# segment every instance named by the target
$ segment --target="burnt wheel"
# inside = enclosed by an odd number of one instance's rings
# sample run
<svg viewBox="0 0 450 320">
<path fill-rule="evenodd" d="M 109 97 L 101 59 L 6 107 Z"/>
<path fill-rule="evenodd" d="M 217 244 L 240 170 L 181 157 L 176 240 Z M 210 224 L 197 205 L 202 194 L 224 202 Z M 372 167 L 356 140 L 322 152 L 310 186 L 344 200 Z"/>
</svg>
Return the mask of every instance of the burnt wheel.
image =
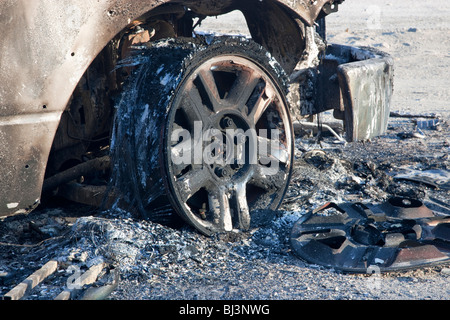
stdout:
<svg viewBox="0 0 450 320">
<path fill-rule="evenodd" d="M 186 221 L 205 234 L 228 231 L 235 229 L 248 230 L 253 223 L 265 220 L 267 212 L 272 212 L 278 208 L 282 201 L 289 183 L 293 159 L 293 132 L 286 100 L 284 76 L 279 66 L 262 47 L 250 41 L 239 39 L 224 39 L 208 44 L 188 43 L 177 40 L 155 44 L 150 48 L 144 50 L 134 59 L 140 63 L 119 104 L 112 151 L 116 169 L 115 184 L 146 215 L 156 219 L 167 203 Z"/>
</svg>

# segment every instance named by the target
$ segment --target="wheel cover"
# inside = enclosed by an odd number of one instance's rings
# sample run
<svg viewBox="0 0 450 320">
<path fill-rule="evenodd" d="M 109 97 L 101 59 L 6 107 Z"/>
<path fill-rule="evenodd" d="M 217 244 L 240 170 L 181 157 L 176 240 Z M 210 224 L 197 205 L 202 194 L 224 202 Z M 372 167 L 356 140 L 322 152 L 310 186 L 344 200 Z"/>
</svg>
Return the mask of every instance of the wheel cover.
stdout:
<svg viewBox="0 0 450 320">
<path fill-rule="evenodd" d="M 186 220 L 204 233 L 208 234 L 236 229 L 246 230 L 250 228 L 252 220 L 257 221 L 261 210 L 276 210 L 282 201 L 288 185 L 292 168 L 293 142 L 292 128 L 286 101 L 277 81 L 260 64 L 245 57 L 233 54 L 216 56 L 206 60 L 194 67 L 176 91 L 171 106 L 165 130 L 165 138 L 164 161 L 167 174 L 166 178 L 170 189 L 169 196 L 178 213 Z"/>
</svg>

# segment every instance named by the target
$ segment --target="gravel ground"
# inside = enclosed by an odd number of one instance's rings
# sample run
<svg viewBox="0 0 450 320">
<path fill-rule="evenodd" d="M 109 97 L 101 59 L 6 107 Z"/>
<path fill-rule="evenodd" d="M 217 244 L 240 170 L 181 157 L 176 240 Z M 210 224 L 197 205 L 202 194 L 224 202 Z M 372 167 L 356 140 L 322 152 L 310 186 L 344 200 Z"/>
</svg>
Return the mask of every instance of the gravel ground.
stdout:
<svg viewBox="0 0 450 320">
<path fill-rule="evenodd" d="M 421 170 L 438 169 L 448 172 L 450 163 L 449 98 L 449 6 L 444 0 L 420 2 L 409 0 L 399 3 L 380 0 L 375 7 L 372 0 L 347 0 L 340 12 L 329 19 L 328 30 L 331 41 L 344 44 L 375 46 L 394 55 L 396 63 L 396 91 L 392 110 L 407 113 L 441 113 L 441 125 L 435 130 L 423 130 L 424 138 L 418 138 L 414 121 L 421 118 L 392 118 L 386 135 L 365 143 L 337 144 L 332 136 L 327 136 L 320 142 L 313 136 L 298 136 L 295 171 L 286 199 L 275 220 L 268 225 L 243 233 L 220 234 L 212 237 L 206 237 L 186 226 L 176 229 L 132 218 L 130 214 L 119 210 L 102 212 L 70 203 L 57 202 L 41 208 L 26 217 L 5 218 L 0 224 L 0 296 L 49 260 L 53 259 L 85 269 L 101 261 L 109 263 L 120 275 L 118 286 L 107 298 L 114 300 L 446 300 L 450 295 L 450 269 L 448 264 L 380 275 L 367 275 L 347 274 L 304 262 L 293 254 L 289 245 L 289 233 L 294 223 L 307 212 L 329 201 L 337 202 L 356 201 L 380 203 L 392 196 L 403 196 L 421 200 L 432 209 L 446 214 L 450 213 L 449 205 L 437 206 L 433 199 L 449 204 L 448 190 L 434 188 L 424 184 L 394 179 L 392 175 L 399 167 L 408 166 Z M 27 296 L 29 300 L 52 299 L 61 291 L 71 273 L 62 268 Z M 311 150 L 323 150 L 322 158 L 311 161 Z M 375 11 L 375 26 L 368 27 L 368 21 L 374 17 Z M 112 283 L 110 277 L 106 276 L 103 284 Z"/>
</svg>

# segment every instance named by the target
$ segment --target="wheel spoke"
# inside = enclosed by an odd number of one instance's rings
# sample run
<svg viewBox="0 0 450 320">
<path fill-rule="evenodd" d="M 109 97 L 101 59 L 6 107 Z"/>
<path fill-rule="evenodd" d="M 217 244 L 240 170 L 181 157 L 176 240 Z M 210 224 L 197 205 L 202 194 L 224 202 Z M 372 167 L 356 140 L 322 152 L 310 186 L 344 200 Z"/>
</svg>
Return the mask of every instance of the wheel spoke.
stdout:
<svg viewBox="0 0 450 320">
<path fill-rule="evenodd" d="M 211 210 L 213 214 L 214 224 L 221 230 L 228 231 L 226 232 L 232 231 L 233 227 L 230 204 L 227 193 L 226 194 L 225 190 L 218 189 L 217 192 L 211 193 L 208 195 L 209 201 L 209 205 Z"/>
<path fill-rule="evenodd" d="M 284 170 L 273 168 L 269 168 L 263 165 L 257 164 L 259 165 L 254 165 L 253 173 L 249 183 L 259 188 L 265 190 L 269 194 L 276 192 L 281 188 L 284 183 L 284 179 L 280 178 L 279 179 L 280 175 L 285 176 Z"/>
<path fill-rule="evenodd" d="M 198 88 L 199 90 L 203 89 L 209 101 L 212 111 L 217 112 L 220 110 L 220 103 L 219 105 L 220 97 L 219 92 L 213 75 L 211 71 L 209 70 L 201 69 L 198 74 L 198 79 L 200 80 L 201 86 L 204 88 Z"/>
<path fill-rule="evenodd" d="M 246 183 L 242 183 L 237 185 L 236 192 L 236 200 L 237 214 L 239 223 L 239 227 L 244 230 L 248 230 L 250 227 L 250 211 L 248 205 L 246 191 Z"/>
<path fill-rule="evenodd" d="M 190 139 L 181 142 L 171 147 L 171 158 L 173 169 L 173 175 L 178 176 L 192 163 L 192 155 L 193 147 L 192 142 Z"/>
<path fill-rule="evenodd" d="M 182 108 L 185 113 L 189 119 L 190 123 L 192 123 L 196 121 L 200 121 L 204 123 L 208 121 L 209 118 L 212 113 L 203 103 L 201 96 L 197 88 L 193 86 L 187 90 L 187 93 L 184 98 Z"/>
<path fill-rule="evenodd" d="M 249 117 L 254 124 L 256 124 L 261 118 L 264 113 L 273 101 L 274 101 L 275 97 L 275 93 L 272 88 L 268 87 L 266 87 L 266 88 L 259 98 L 255 105 L 251 111 Z"/>
<path fill-rule="evenodd" d="M 227 98 L 230 102 L 230 104 L 235 105 L 240 109 L 244 107 L 247 102 L 250 98 L 256 87 L 261 80 L 261 76 L 259 74 L 249 71 L 242 71 L 239 76 L 233 85 Z"/>
<path fill-rule="evenodd" d="M 196 169 L 192 170 L 183 176 L 177 179 L 178 188 L 183 202 L 188 202 L 186 201 L 202 188 L 207 187 L 211 179 L 210 171 L 206 168 Z"/>
</svg>

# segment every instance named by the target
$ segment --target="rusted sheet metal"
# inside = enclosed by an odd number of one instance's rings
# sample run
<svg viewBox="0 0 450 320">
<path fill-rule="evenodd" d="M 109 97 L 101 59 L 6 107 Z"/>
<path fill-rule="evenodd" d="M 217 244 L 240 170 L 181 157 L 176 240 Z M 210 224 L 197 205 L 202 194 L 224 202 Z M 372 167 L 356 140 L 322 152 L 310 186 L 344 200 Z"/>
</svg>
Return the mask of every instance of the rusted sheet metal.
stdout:
<svg viewBox="0 0 450 320">
<path fill-rule="evenodd" d="M 24 0 L 0 1 L 0 29 L 2 33 L 0 40 L 0 125 L 0 216 L 29 212 L 39 202 L 43 180 L 49 154 L 61 115 L 65 108 L 76 85 L 88 66 L 98 53 L 129 21 L 146 10 L 150 10 L 156 4 L 147 2 L 137 5 L 133 2 L 118 1 Z"/>
<path fill-rule="evenodd" d="M 367 140 L 385 133 L 390 115 L 390 107 L 394 84 L 394 66 L 393 59 L 387 54 L 373 48 L 363 47 L 354 47 L 331 44 L 326 47 L 325 54 L 316 71 L 312 72 L 313 90 L 315 95 L 313 103 L 303 103 L 300 107 L 302 116 L 317 114 L 329 110 L 336 110 L 335 115 L 345 122 L 346 140 L 350 142 Z M 312 85 L 304 86 L 308 89 Z"/>
<path fill-rule="evenodd" d="M 326 110 L 334 109 L 342 112 L 341 118 L 345 121 L 346 138 L 349 142 L 367 140 L 386 133 L 390 112 L 390 107 L 394 84 L 394 66 L 393 59 L 387 54 L 373 48 L 363 47 L 364 48 L 345 46 L 330 43 L 327 47 L 325 57 L 319 67 L 319 73 L 316 85 L 316 92 L 318 92 L 313 111 L 307 110 L 302 112 L 320 113 Z"/>
<path fill-rule="evenodd" d="M 348 141 L 353 141 L 368 140 L 374 137 L 382 135 L 386 132 L 390 113 L 390 108 L 394 85 L 394 66 L 393 59 L 387 54 L 372 48 L 359 48 L 337 45 L 332 45 L 328 51 L 328 55 L 337 56 L 346 61 L 352 61 L 352 62 L 340 64 L 337 70 L 344 105 L 346 133 Z"/>
<path fill-rule="evenodd" d="M 375 271 L 386 272 L 421 267 L 429 265 L 447 263 L 450 259 L 450 216 L 436 215 L 421 202 L 415 199 L 393 198 L 380 205 L 366 205 L 359 203 L 347 203 L 341 204 L 329 203 L 311 212 L 300 219 L 294 226 L 291 233 L 291 245 L 296 255 L 308 262 L 348 272 L 365 273 L 371 273 Z"/>
<path fill-rule="evenodd" d="M 281 0 L 277 1 L 266 1 L 268 2 L 279 3 L 298 15 L 302 20 L 310 26 L 313 26 L 315 21 L 319 16 L 323 16 L 331 13 L 337 11 L 338 7 L 344 0 L 319 0 L 315 1 L 307 0 Z M 175 1 L 173 2 L 182 3 L 188 6 L 198 12 L 207 15 L 218 15 L 226 11 L 229 11 L 240 7 L 249 5 L 255 7 L 260 1 L 255 1 L 215 0 L 187 0 L 183 1 Z"/>
<path fill-rule="evenodd" d="M 316 1 L 304 0 L 290 0 L 286 1 L 281 1 L 287 6 L 296 12 L 299 13 L 302 18 L 309 26 L 313 26 L 317 18 L 321 16 L 329 14 L 338 10 L 338 5 L 342 3 L 345 0 L 320 0 Z"/>
<path fill-rule="evenodd" d="M 53 136 L 58 126 L 59 118 L 59 113 L 54 112 L 52 113 L 34 114 L 15 116 L 10 116 L 0 117 L 0 216 L 25 213 L 32 210 L 38 205 L 40 198 L 40 187 L 44 179 L 45 169 L 49 150 L 53 140 Z"/>
</svg>

